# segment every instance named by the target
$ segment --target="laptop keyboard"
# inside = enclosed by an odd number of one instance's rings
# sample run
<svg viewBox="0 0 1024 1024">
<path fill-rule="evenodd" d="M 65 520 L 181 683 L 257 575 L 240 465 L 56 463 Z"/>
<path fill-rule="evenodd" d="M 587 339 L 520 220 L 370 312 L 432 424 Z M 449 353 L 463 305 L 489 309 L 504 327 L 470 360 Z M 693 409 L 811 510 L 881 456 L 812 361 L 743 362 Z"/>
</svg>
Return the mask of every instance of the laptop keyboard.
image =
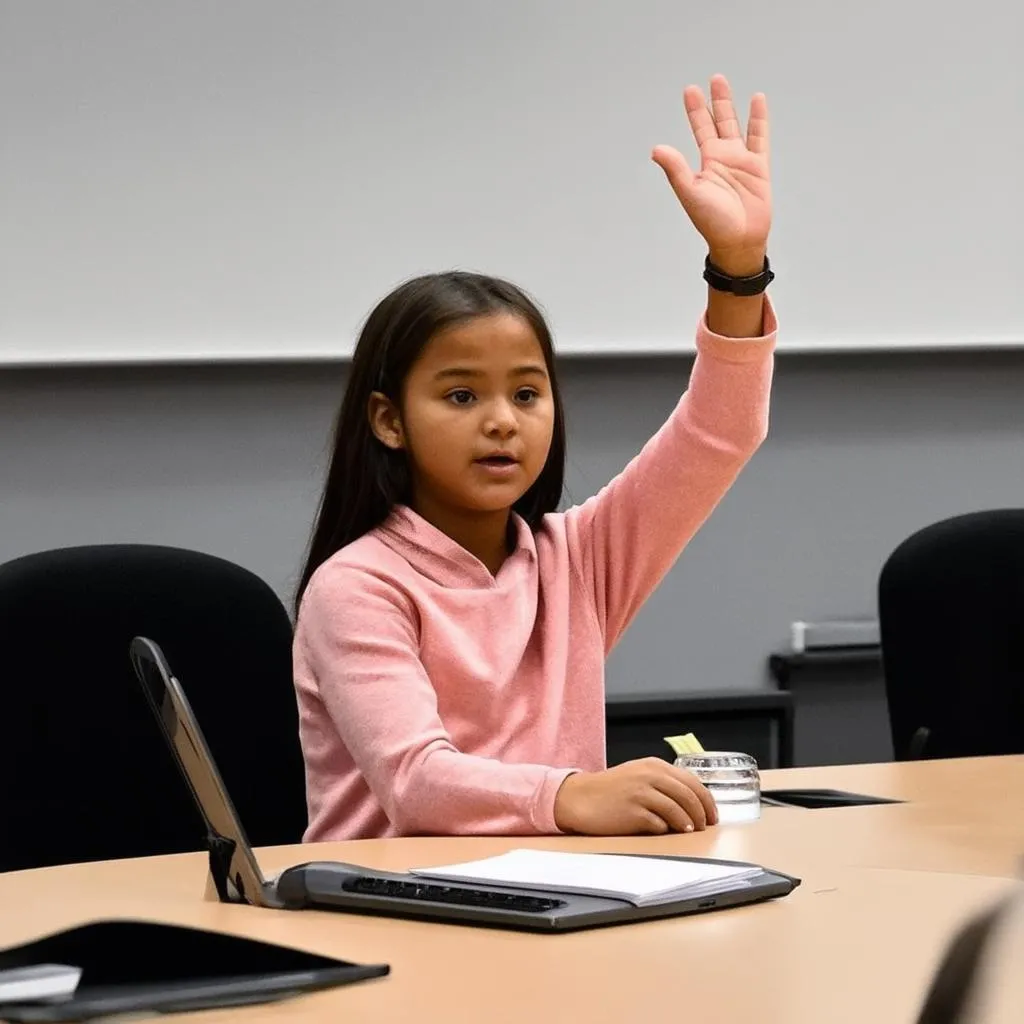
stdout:
<svg viewBox="0 0 1024 1024">
<path fill-rule="evenodd" d="M 530 913 L 543 913 L 566 906 L 566 901 L 523 894 L 511 894 L 467 887 L 404 881 L 366 876 L 347 879 L 341 886 L 344 891 L 361 894 L 416 901 Z"/>
</svg>

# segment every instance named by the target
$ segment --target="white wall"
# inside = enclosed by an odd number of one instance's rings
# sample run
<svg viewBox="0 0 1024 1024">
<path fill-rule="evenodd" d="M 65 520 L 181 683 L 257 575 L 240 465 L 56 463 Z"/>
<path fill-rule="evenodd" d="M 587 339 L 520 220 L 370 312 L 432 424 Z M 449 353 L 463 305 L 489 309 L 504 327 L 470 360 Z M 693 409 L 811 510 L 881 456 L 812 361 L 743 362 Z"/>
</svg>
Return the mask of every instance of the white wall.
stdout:
<svg viewBox="0 0 1024 1024">
<path fill-rule="evenodd" d="M 701 247 L 648 155 L 656 142 L 688 143 L 680 87 L 725 70 L 744 99 L 756 88 L 768 92 L 773 112 L 777 218 L 772 247 L 786 347 L 1024 344 L 1017 261 L 1024 208 L 1021 190 L 1024 8 L 1013 0 L 978 0 L 968 5 L 922 0 L 701 4 L 664 0 L 517 0 L 513 3 L 387 0 L 0 0 L 0 362 L 322 357 L 348 351 L 362 316 L 393 283 L 413 273 L 461 265 L 509 276 L 531 290 L 549 308 L 562 350 L 686 350 L 701 296 Z"/>
</svg>

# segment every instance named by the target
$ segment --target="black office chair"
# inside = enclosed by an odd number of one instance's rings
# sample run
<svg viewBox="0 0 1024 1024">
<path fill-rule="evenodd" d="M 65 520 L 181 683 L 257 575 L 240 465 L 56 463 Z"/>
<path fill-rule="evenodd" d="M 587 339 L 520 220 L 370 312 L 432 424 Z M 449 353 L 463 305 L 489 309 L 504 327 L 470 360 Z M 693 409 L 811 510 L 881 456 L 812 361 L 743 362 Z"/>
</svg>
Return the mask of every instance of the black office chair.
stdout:
<svg viewBox="0 0 1024 1024">
<path fill-rule="evenodd" d="M 191 551 L 151 545 L 99 545 L 43 551 L 0 565 L 0 870 L 203 849 L 205 831 L 133 671 L 128 645 L 136 634 L 151 637 L 162 646 L 188 695 L 251 840 L 258 846 L 299 842 L 307 819 L 291 662 L 291 624 L 283 605 L 267 584 L 247 570 L 220 558 Z"/>
<path fill-rule="evenodd" d="M 901 543 L 888 558 L 880 575 L 878 597 L 883 664 L 895 754 L 900 759 L 1024 753 L 1024 509 L 1005 509 L 959 515 L 924 528 Z"/>
</svg>

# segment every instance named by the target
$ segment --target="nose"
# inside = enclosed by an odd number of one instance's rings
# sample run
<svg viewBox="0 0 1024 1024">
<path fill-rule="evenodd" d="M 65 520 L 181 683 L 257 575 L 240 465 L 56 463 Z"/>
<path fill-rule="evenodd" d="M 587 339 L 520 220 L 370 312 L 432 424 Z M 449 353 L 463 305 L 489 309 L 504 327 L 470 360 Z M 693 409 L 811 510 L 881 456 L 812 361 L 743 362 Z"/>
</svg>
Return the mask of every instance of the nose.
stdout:
<svg viewBox="0 0 1024 1024">
<path fill-rule="evenodd" d="M 493 403 L 489 409 L 484 432 L 490 437 L 506 438 L 515 435 L 518 430 L 518 421 L 515 408 L 512 403 L 504 399 L 499 399 Z"/>
</svg>

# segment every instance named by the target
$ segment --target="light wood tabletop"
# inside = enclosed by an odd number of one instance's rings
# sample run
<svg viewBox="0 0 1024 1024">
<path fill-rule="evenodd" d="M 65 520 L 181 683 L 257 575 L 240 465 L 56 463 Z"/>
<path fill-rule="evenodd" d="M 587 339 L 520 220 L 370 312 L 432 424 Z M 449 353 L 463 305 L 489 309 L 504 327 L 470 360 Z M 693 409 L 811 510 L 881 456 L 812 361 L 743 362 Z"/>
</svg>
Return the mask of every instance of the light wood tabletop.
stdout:
<svg viewBox="0 0 1024 1024">
<path fill-rule="evenodd" d="M 765 772 L 764 788 L 823 786 L 897 798 L 906 803 L 821 810 L 766 808 L 760 821 L 684 836 L 627 839 L 559 838 L 436 838 L 381 840 L 261 850 L 258 857 L 266 874 L 310 859 L 335 859 L 395 870 L 487 855 L 515 847 L 669 853 L 751 860 L 801 877 L 804 883 L 785 900 L 715 913 L 562 935 L 538 935 L 327 912 L 291 912 L 222 905 L 204 900 L 205 856 L 201 854 L 58 867 L 0 875 L 0 945 L 5 946 L 96 918 L 135 917 L 187 924 L 274 941 L 359 962 L 388 962 L 391 976 L 276 1004 L 170 1018 L 183 1021 L 297 1021 L 592 1022 L 598 1024 L 695 1017 L 714 1022 L 849 1024 L 911 1022 L 949 935 L 970 915 L 1015 888 L 1024 842 L 1024 756 Z"/>
</svg>

